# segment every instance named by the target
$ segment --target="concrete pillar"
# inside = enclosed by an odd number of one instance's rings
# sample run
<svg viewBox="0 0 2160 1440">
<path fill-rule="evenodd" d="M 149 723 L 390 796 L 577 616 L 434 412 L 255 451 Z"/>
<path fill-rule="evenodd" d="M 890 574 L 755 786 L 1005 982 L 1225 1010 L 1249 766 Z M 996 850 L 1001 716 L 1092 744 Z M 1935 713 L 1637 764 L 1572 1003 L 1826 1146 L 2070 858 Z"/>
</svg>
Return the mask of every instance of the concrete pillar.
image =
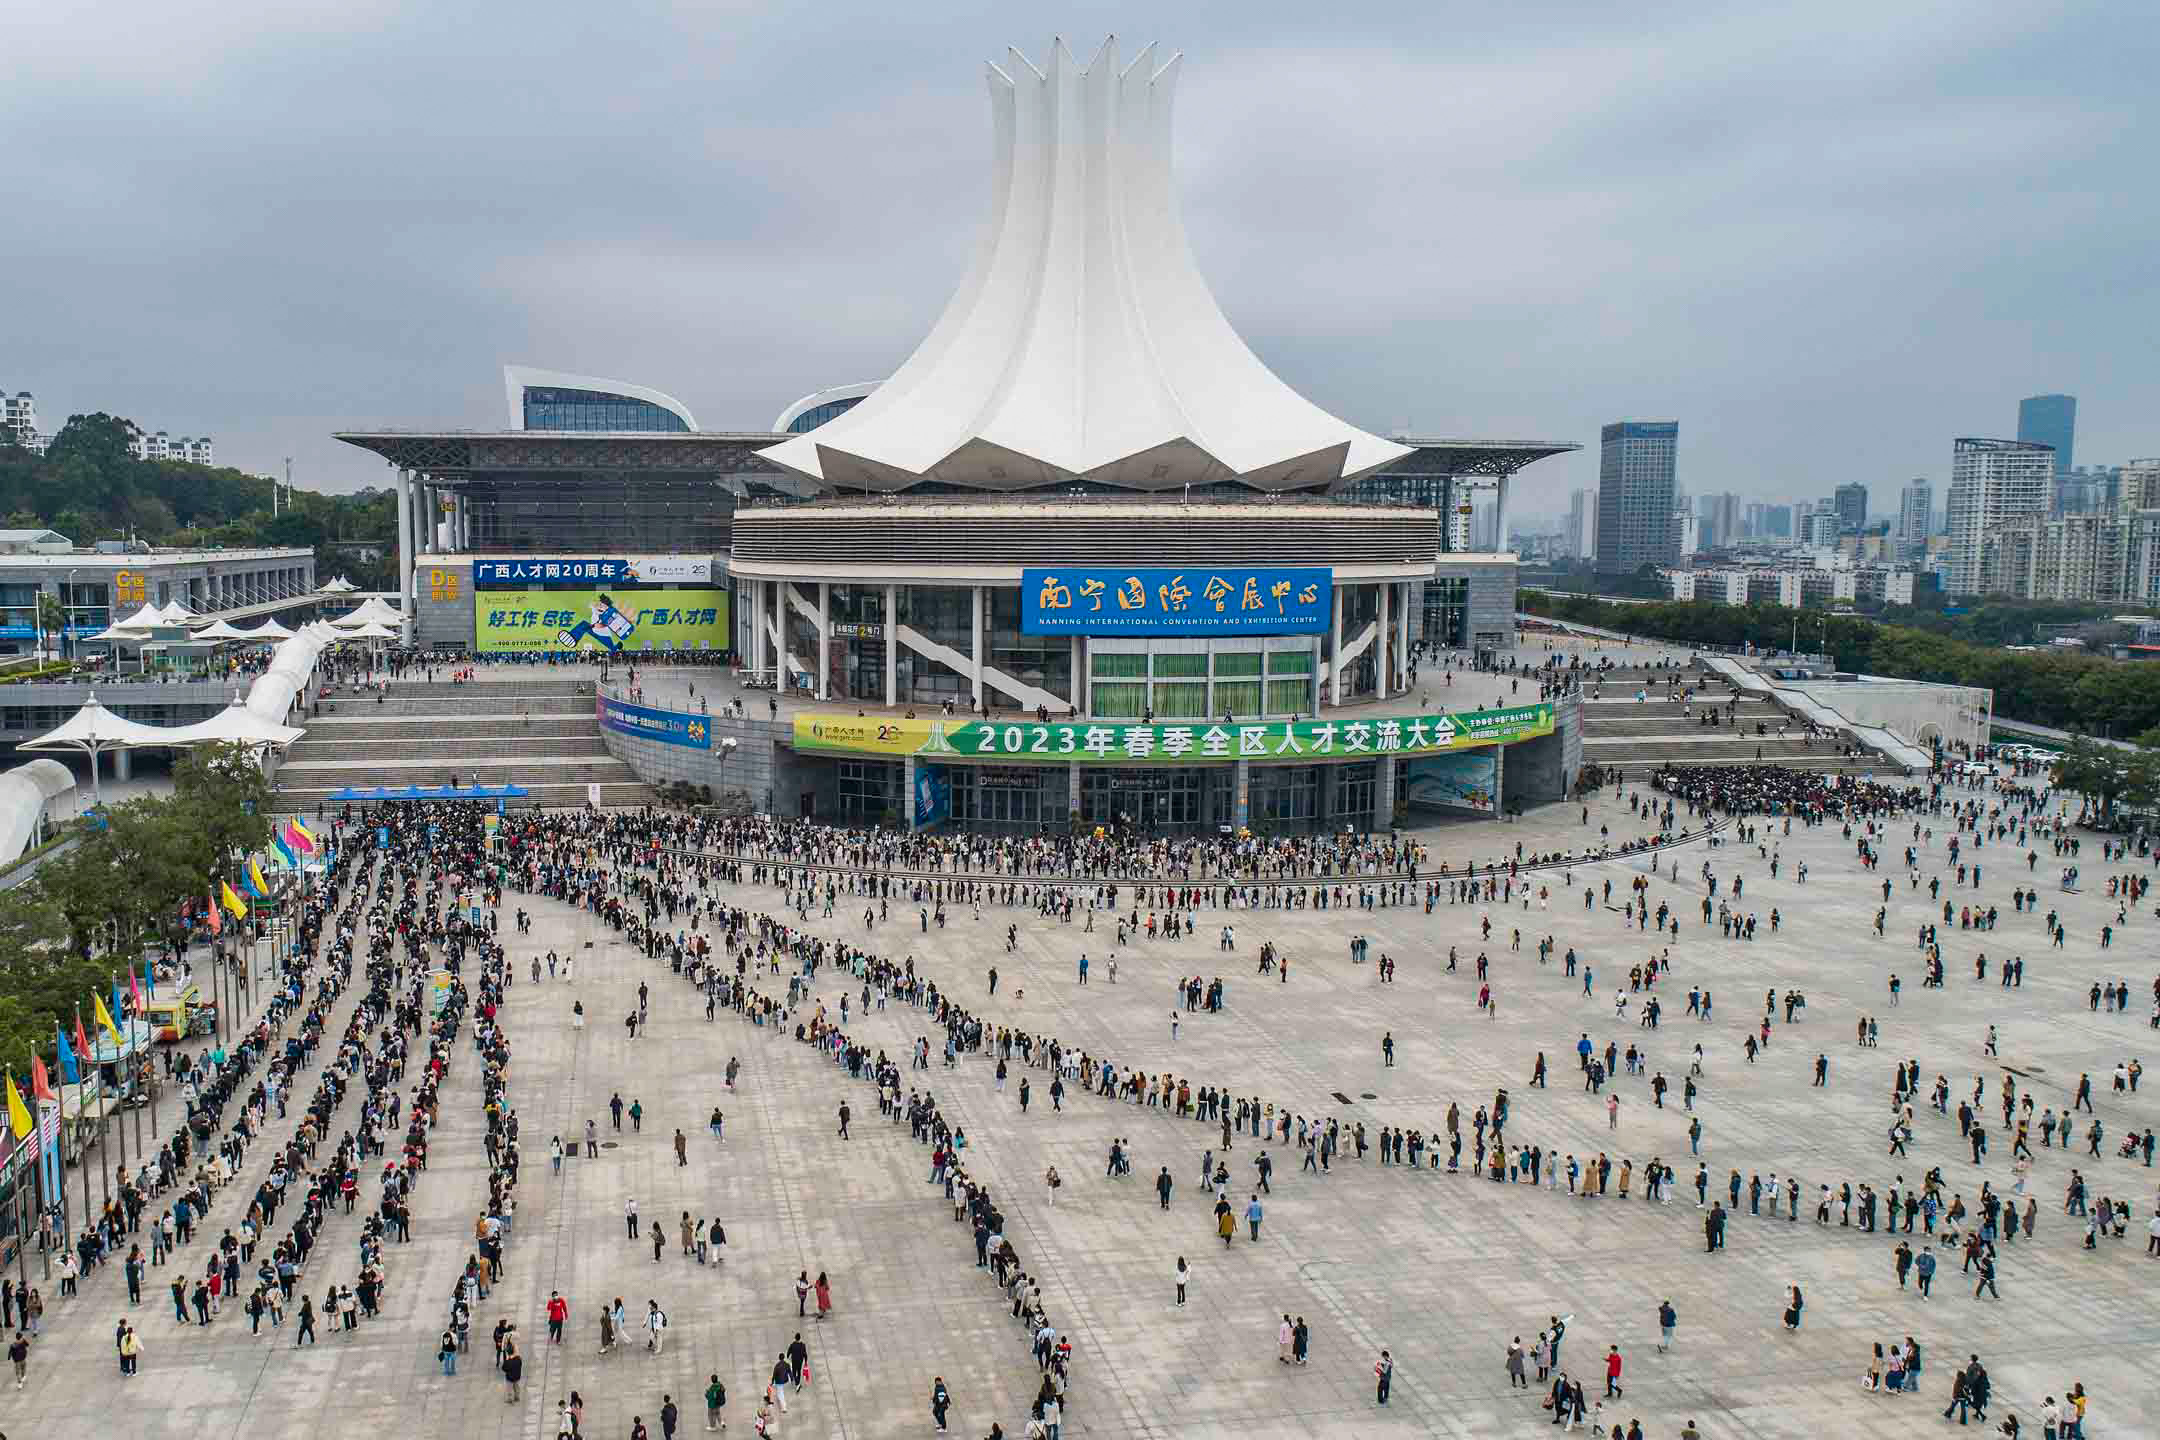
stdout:
<svg viewBox="0 0 2160 1440">
<path fill-rule="evenodd" d="M 1408 687 L 1412 634 L 1411 611 L 1418 599 L 1417 587 L 1409 582 L 1402 582 L 1397 625 L 1398 662 L 1401 667 L 1405 686 Z"/>
<path fill-rule="evenodd" d="M 1507 540 L 1509 517 L 1509 502 L 1510 476 L 1503 474 L 1497 478 L 1495 520 L 1496 524 L 1495 551 L 1506 554 L 1509 549 Z"/>
<path fill-rule="evenodd" d="M 1333 608 L 1330 647 L 1328 657 L 1327 688 L 1326 704 L 1341 705 L 1340 691 L 1343 609 L 1343 587 L 1338 583 L 1333 589 Z"/>
<path fill-rule="evenodd" d="M 830 653 L 831 635 L 829 614 L 830 584 L 822 581 L 818 585 L 818 622 L 819 632 L 817 645 L 818 673 L 815 694 L 820 701 L 830 699 Z"/>
<path fill-rule="evenodd" d="M 1384 700 L 1395 692 L 1392 680 L 1394 658 L 1391 654 L 1393 631 L 1392 609 L 1394 585 L 1384 581 L 1379 587 L 1379 613 L 1375 641 L 1377 656 L 1378 695 Z"/>
<path fill-rule="evenodd" d="M 117 781 L 125 781 L 132 778 L 132 752 L 123 748 L 111 752 L 114 760 L 113 777 Z"/>
<path fill-rule="evenodd" d="M 888 707 L 897 705 L 897 586 L 889 583 L 885 588 L 883 612 L 884 702 Z"/>
<path fill-rule="evenodd" d="M 1324 764 L 1317 767 L 1316 806 L 1317 817 L 1333 828 L 1337 819 L 1340 765 Z"/>
<path fill-rule="evenodd" d="M 915 801 L 917 774 L 917 760 L 912 754 L 903 758 L 903 793 L 901 804 L 903 822 L 907 830 L 912 833 L 920 829 Z"/>
<path fill-rule="evenodd" d="M 1083 669 L 1086 663 L 1086 658 L 1083 637 L 1077 634 L 1072 637 L 1071 646 L 1071 705 L 1073 713 L 1078 714 L 1083 688 Z"/>
<path fill-rule="evenodd" d="M 1250 765 L 1248 760 L 1241 758 L 1234 762 L 1232 822 L 1233 828 L 1242 830 L 1248 826 L 1250 821 Z"/>
<path fill-rule="evenodd" d="M 1068 807 L 1071 816 L 1079 815 L 1082 804 L 1082 767 L 1076 762 L 1067 765 Z"/>
<path fill-rule="evenodd" d="M 411 473 L 401 467 L 397 472 L 398 548 L 398 574 L 402 613 L 407 617 L 406 639 L 410 638 L 409 620 L 413 612 L 413 576 L 414 552 L 410 505 Z"/>
<path fill-rule="evenodd" d="M 1369 827 L 1375 831 L 1389 830 L 1393 826 L 1395 785 L 1399 757 L 1393 754 L 1378 756 L 1373 810 Z"/>
<path fill-rule="evenodd" d="M 972 617 L 969 652 L 974 706 L 980 711 L 983 701 L 982 667 L 984 663 L 983 638 L 985 607 L 984 587 L 977 585 L 972 587 Z"/>
</svg>

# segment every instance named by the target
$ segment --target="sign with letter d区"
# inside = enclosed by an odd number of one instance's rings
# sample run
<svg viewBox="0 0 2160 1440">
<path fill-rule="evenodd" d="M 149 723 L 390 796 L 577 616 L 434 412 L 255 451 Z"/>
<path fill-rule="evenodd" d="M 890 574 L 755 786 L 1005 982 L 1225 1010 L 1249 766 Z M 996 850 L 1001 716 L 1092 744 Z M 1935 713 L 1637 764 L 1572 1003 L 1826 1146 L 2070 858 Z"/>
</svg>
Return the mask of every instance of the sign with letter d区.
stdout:
<svg viewBox="0 0 2160 1440">
<path fill-rule="evenodd" d="M 1022 569 L 1022 632 L 1030 634 L 1169 636 L 1312 634 L 1328 630 L 1332 616 L 1332 570 L 1325 567 L 1120 567 L 1064 566 Z"/>
</svg>

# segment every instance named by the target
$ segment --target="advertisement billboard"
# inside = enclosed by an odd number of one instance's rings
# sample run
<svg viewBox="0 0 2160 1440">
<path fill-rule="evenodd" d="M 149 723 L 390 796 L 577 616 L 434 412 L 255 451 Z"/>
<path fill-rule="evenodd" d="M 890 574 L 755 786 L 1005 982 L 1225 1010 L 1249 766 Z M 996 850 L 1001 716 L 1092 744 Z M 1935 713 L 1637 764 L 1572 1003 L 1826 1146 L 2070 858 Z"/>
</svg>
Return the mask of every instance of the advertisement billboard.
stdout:
<svg viewBox="0 0 2160 1440">
<path fill-rule="evenodd" d="M 1417 757 L 1408 761 L 1407 803 L 1412 807 L 1463 810 L 1489 814 L 1495 811 L 1498 783 L 1497 755 L 1489 746 L 1472 750 Z"/>
<path fill-rule="evenodd" d="M 919 826 L 927 826 L 944 820 L 950 812 L 950 778 L 944 765 L 917 765 L 916 770 L 914 803 L 914 823 Z"/>
<path fill-rule="evenodd" d="M 1022 569 L 1022 633 L 1053 634 L 1171 636 L 1309 634 L 1328 630 L 1332 619 L 1332 570 L 1326 567 L 1126 568 L 1064 566 Z"/>
<path fill-rule="evenodd" d="M 676 555 L 631 557 L 523 557 L 474 560 L 472 584 L 477 589 L 498 587 L 618 585 L 667 583 L 707 585 L 714 579 L 710 555 Z"/>
<path fill-rule="evenodd" d="M 727 649 L 732 634 L 728 592 L 716 589 L 612 590 L 592 588 L 500 591 L 476 590 L 474 601 L 475 650 L 479 653 L 598 650 L 626 656 L 654 652 L 719 651 Z"/>
<path fill-rule="evenodd" d="M 996 758 L 1002 761 L 1074 763 L 1126 766 L 1181 765 L 1253 759 L 1282 761 L 1429 754 L 1507 743 L 1553 733 L 1553 706 L 1538 704 L 1502 709 L 1375 718 L 1286 722 L 1151 724 L 963 720 L 942 718 L 897 720 L 808 712 L 794 716 L 794 747 L 801 752 Z"/>
<path fill-rule="evenodd" d="M 709 725 L 705 716 L 653 708 L 613 699 L 603 695 L 597 699 L 596 712 L 601 727 L 615 732 L 698 750 L 710 750 L 711 741 Z"/>
</svg>

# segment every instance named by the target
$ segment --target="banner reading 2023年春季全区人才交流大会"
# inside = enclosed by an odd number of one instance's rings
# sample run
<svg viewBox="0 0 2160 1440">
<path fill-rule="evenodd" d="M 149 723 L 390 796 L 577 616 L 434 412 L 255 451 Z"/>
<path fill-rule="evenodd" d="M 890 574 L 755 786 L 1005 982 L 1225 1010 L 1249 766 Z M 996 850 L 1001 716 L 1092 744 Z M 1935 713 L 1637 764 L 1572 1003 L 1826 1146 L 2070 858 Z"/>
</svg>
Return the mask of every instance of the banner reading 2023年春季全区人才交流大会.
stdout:
<svg viewBox="0 0 2160 1440">
<path fill-rule="evenodd" d="M 1500 709 L 1363 719 L 1172 724 L 894 719 L 808 712 L 794 718 L 794 747 L 801 751 L 1057 762 L 1118 765 L 1191 764 L 1244 759 L 1283 760 L 1426 754 L 1518 741 L 1552 733 L 1554 720 L 1550 703 Z"/>
</svg>

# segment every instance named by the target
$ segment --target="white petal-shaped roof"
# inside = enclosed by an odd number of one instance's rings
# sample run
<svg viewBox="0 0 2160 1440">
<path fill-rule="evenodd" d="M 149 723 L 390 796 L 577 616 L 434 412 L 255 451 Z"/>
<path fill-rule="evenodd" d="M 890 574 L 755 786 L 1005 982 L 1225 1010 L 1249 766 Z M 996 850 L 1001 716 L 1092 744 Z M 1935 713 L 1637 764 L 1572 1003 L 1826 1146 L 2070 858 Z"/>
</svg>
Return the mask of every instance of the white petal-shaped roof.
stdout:
<svg viewBox="0 0 2160 1440">
<path fill-rule="evenodd" d="M 1013 489 L 1079 477 L 1141 490 L 1231 479 L 1269 490 L 1296 489 L 1363 473 L 1411 452 L 1322 411 L 1275 376 L 1230 327 L 1197 269 L 1179 217 L 1171 179 L 1171 112 L 1178 57 L 1157 65 L 1152 46 L 1121 70 L 1113 36 L 1083 69 L 1059 40 L 1044 71 L 1016 52 L 988 69 L 995 142 L 991 222 L 971 267 L 933 330 L 894 375 L 846 413 L 760 453 L 788 469 L 849 488 L 898 489 L 927 478 L 984 489 Z"/>
</svg>

